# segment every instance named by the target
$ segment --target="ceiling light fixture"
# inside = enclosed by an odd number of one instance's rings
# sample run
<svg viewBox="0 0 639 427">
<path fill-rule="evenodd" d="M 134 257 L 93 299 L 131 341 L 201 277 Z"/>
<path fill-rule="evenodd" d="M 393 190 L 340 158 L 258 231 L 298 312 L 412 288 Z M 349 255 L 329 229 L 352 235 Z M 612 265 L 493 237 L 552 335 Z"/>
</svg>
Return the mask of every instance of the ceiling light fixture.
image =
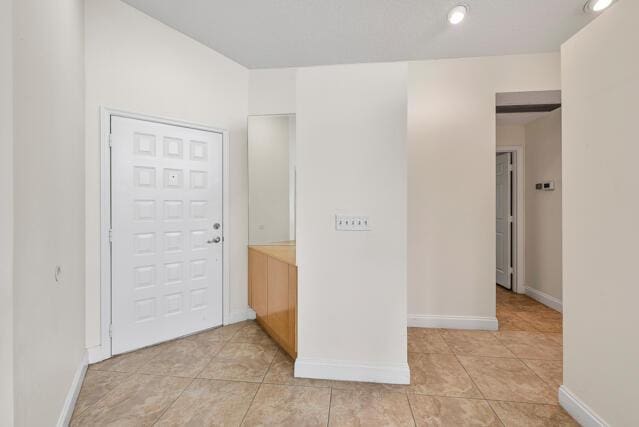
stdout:
<svg viewBox="0 0 639 427">
<path fill-rule="evenodd" d="M 456 25 L 463 21 L 468 11 L 468 7 L 463 5 L 459 5 L 450 10 L 448 16 L 448 20 L 451 24 Z M 599 0 L 602 1 L 604 0 Z"/>
<path fill-rule="evenodd" d="M 615 0 L 588 0 L 583 9 L 589 12 L 596 12 L 594 13 L 600 12 L 609 7 Z"/>
</svg>

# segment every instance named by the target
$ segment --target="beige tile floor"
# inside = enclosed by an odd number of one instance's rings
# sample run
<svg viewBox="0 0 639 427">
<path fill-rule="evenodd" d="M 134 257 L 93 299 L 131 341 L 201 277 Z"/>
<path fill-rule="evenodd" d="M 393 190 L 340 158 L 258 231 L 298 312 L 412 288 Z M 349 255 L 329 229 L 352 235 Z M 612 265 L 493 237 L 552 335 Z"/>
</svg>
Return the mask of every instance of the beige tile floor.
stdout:
<svg viewBox="0 0 639 427">
<path fill-rule="evenodd" d="M 514 294 L 497 287 L 497 314 L 501 326 L 499 332 L 422 329 L 408 328 L 408 338 L 411 385 L 407 386 L 301 379 L 293 378 L 293 363 L 253 321 L 220 328 L 120 356 L 90 366 L 73 415 L 71 426 L 151 426 L 277 425 L 300 426 L 568 426 L 577 424 L 557 405 L 557 389 L 562 381 L 562 363 L 561 314 L 549 309 L 525 296 Z"/>
</svg>

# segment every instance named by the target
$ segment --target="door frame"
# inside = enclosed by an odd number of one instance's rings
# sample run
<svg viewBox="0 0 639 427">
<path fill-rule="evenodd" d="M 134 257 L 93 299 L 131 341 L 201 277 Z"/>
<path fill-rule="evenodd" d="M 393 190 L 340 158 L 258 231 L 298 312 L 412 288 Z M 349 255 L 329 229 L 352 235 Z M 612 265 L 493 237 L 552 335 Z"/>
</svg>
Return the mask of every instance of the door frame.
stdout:
<svg viewBox="0 0 639 427">
<path fill-rule="evenodd" d="M 230 319 L 230 228 L 230 152 L 229 133 L 226 129 L 179 120 L 125 111 L 101 106 L 100 111 L 100 137 L 101 149 L 100 178 L 101 182 L 100 191 L 100 316 L 100 335 L 101 339 L 100 354 L 96 354 L 91 363 L 110 358 L 112 354 L 111 326 L 112 320 L 112 285 L 111 281 L 112 263 L 110 243 L 111 213 L 111 164 L 110 131 L 111 116 L 115 116 L 176 126 L 222 134 L 223 139 L 222 156 L 223 203 L 222 218 L 223 254 L 222 317 L 223 325 Z"/>
<path fill-rule="evenodd" d="M 503 153 L 511 153 L 514 159 L 513 164 L 514 173 L 513 176 L 514 183 L 513 187 L 517 190 L 513 192 L 513 200 L 510 202 L 514 205 L 513 220 L 515 226 L 511 237 L 513 249 L 514 267 L 512 287 L 513 292 L 521 294 L 525 294 L 526 291 L 525 280 L 525 199 L 524 146 L 518 145 L 510 146 L 496 146 L 496 154 Z"/>
</svg>

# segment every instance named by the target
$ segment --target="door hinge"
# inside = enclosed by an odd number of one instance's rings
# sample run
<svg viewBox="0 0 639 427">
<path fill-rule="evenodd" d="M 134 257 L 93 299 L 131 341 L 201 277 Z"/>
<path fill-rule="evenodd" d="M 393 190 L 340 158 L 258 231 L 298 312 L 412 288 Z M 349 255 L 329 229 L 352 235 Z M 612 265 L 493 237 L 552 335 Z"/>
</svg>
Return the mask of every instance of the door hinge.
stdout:
<svg viewBox="0 0 639 427">
<path fill-rule="evenodd" d="M 513 274 L 514 273 L 514 269 L 511 265 L 509 268 L 509 274 Z"/>
<path fill-rule="evenodd" d="M 112 338 L 112 324 L 110 324 L 109 327 L 109 338 Z"/>
<path fill-rule="evenodd" d="M 509 216 L 508 219 L 509 223 L 512 223 L 513 221 L 513 216 Z"/>
<path fill-rule="evenodd" d="M 109 147 L 112 147 L 112 135 L 111 133 L 109 134 L 108 143 Z"/>
<path fill-rule="evenodd" d="M 108 232 L 109 242 L 112 242 L 113 238 L 113 230 L 111 229 L 110 228 Z"/>
<path fill-rule="evenodd" d="M 512 164 L 508 164 L 508 171 L 511 172 L 513 171 L 513 166 Z"/>
</svg>

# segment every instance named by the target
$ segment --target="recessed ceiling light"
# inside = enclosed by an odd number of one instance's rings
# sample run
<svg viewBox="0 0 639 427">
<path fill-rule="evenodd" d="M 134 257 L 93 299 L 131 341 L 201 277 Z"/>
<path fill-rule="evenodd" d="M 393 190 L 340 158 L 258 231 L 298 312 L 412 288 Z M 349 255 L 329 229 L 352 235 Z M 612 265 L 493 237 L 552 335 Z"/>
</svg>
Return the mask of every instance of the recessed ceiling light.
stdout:
<svg viewBox="0 0 639 427">
<path fill-rule="evenodd" d="M 593 12 L 600 12 L 609 7 L 615 0 L 590 0 L 585 4 L 584 8 L 586 11 Z"/>
<path fill-rule="evenodd" d="M 451 24 L 456 25 L 462 22 L 464 19 L 468 11 L 467 7 L 463 5 L 459 5 L 451 9 L 451 10 L 448 15 L 448 20 Z"/>
</svg>

